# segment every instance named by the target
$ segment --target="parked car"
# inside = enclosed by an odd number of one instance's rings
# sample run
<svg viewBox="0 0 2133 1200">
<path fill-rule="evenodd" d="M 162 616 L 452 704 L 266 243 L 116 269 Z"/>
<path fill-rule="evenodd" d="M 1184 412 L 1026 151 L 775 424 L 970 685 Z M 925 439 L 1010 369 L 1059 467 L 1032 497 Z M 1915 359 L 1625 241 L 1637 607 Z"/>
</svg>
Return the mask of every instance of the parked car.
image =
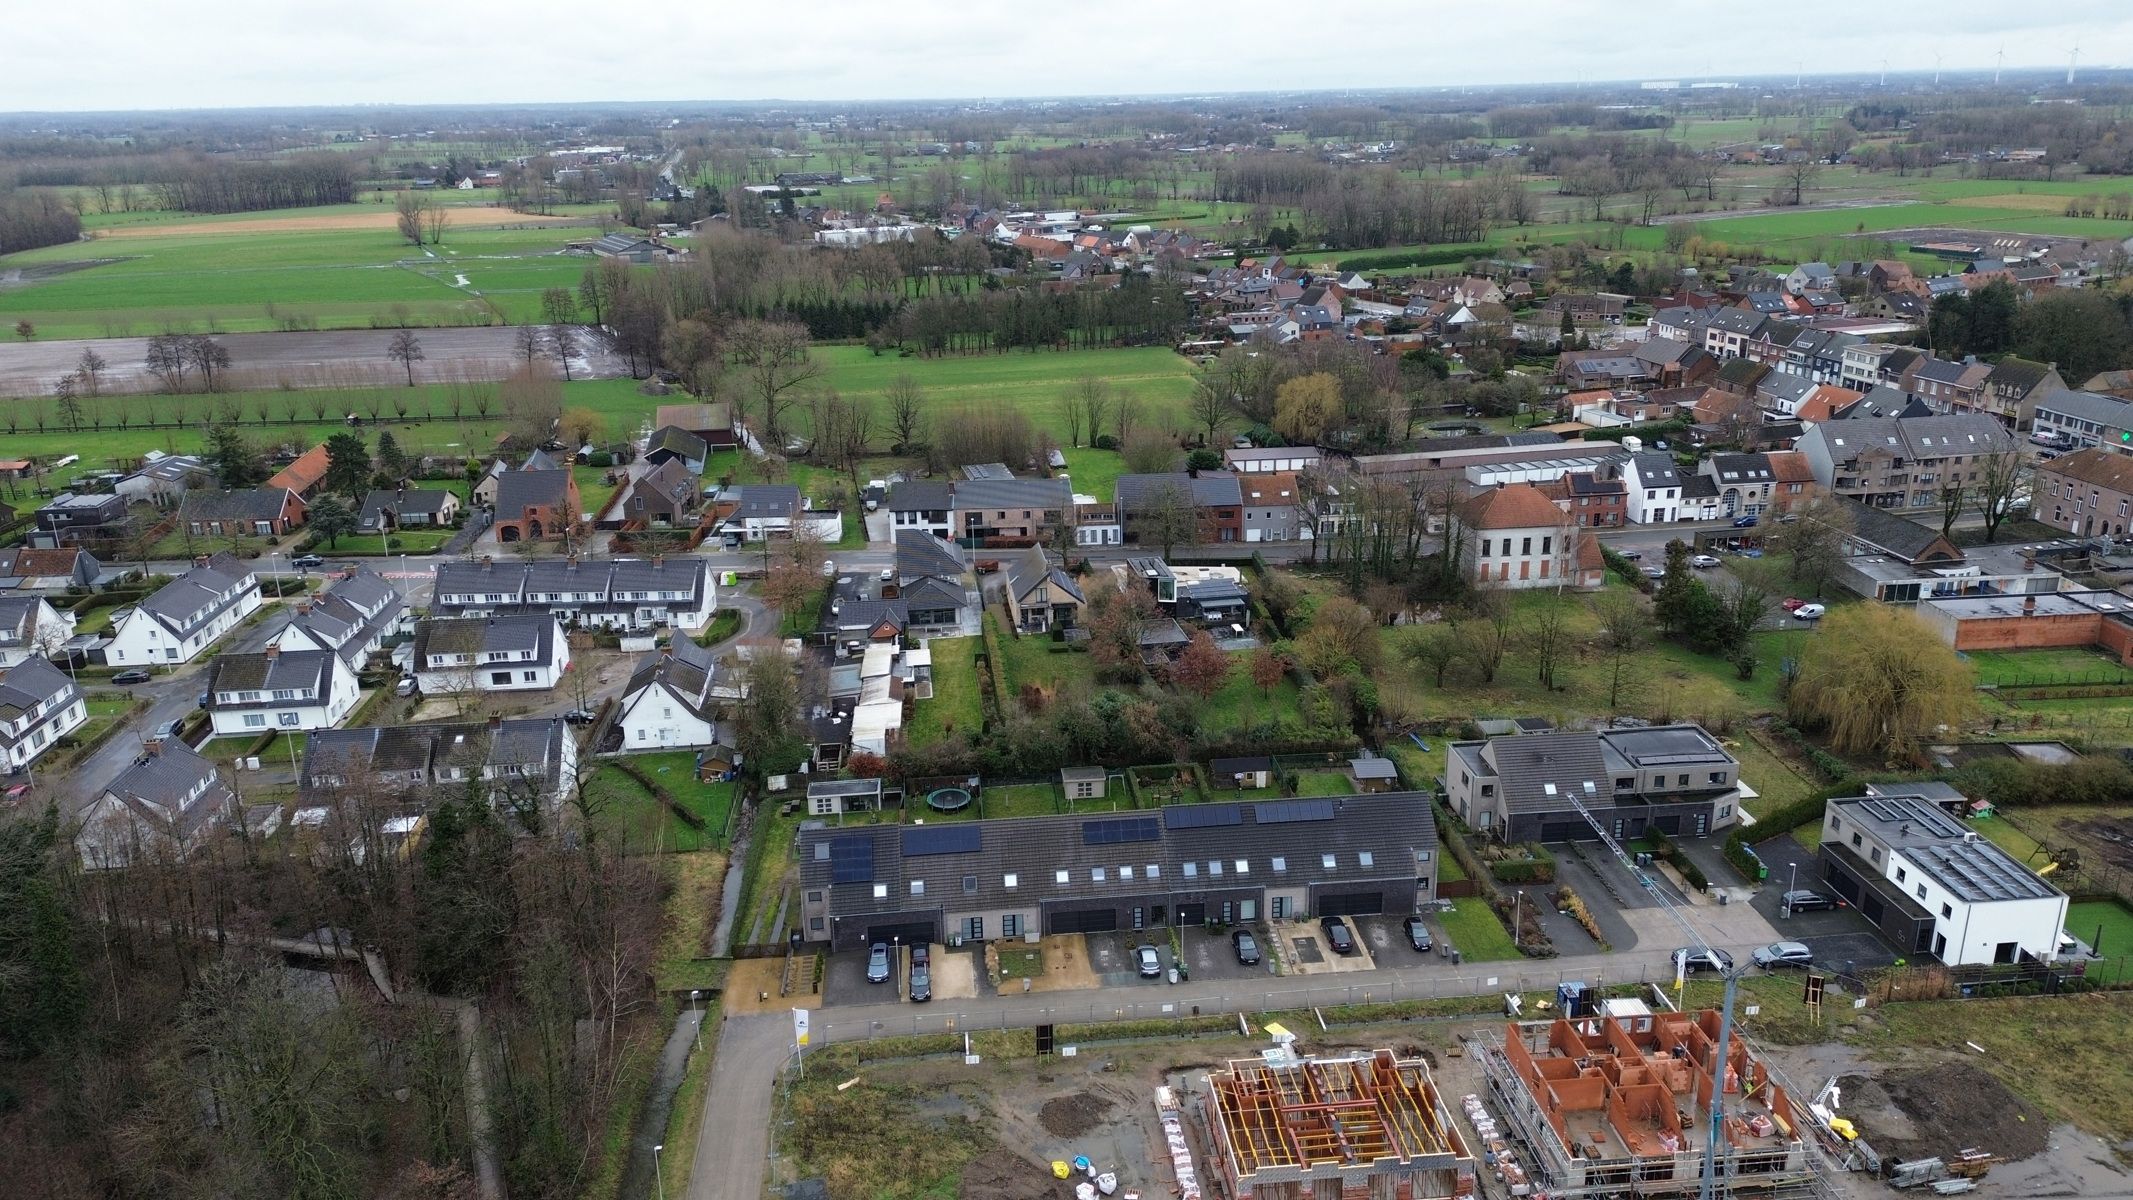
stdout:
<svg viewBox="0 0 2133 1200">
<path fill-rule="evenodd" d="M 326 560 L 322 556 L 315 554 L 304 554 L 291 559 L 292 566 L 301 570 L 306 570 L 323 568 L 326 564 Z"/>
<path fill-rule="evenodd" d="M 1817 620 L 1827 612 L 1825 605 L 1818 603 L 1806 603 L 1792 610 L 1793 617 L 1800 620 Z"/>
<path fill-rule="evenodd" d="M 1320 924 L 1329 945 L 1336 954 L 1345 956 L 1355 954 L 1357 950 L 1356 940 L 1342 917 L 1335 916 L 1321 917 Z"/>
<path fill-rule="evenodd" d="M 1756 948 L 1750 956 L 1756 966 L 1769 970 L 1785 967 L 1810 968 L 1813 963 L 1812 951 L 1807 945 L 1797 942 L 1779 942 Z"/>
<path fill-rule="evenodd" d="M 1232 931 L 1231 940 L 1238 963 L 1245 966 L 1255 966 L 1261 963 L 1261 952 L 1254 936 L 1248 931 L 1240 928 Z"/>
<path fill-rule="evenodd" d="M 1617 556 L 1627 561 L 1634 562 L 1642 561 L 1642 552 L 1634 549 L 1626 549 L 1618 552 Z"/>
<path fill-rule="evenodd" d="M 1795 612 L 1809 602 L 1796 597 L 1788 597 L 1781 602 L 1782 609 L 1789 613 Z"/>
<path fill-rule="evenodd" d="M 1419 916 L 1409 916 L 1403 920 L 1403 931 L 1412 948 L 1417 952 L 1426 953 L 1433 949 L 1433 942 L 1427 926 Z"/>
<path fill-rule="evenodd" d="M 148 682 L 151 678 L 151 672 L 141 669 L 129 669 L 118 673 L 112 677 L 112 683 L 120 685 L 133 685 Z"/>
<path fill-rule="evenodd" d="M 1689 565 L 1693 568 L 1703 569 L 1714 568 L 1721 566 L 1721 560 L 1715 556 L 1706 554 L 1696 554 L 1689 559 Z"/>
<path fill-rule="evenodd" d="M 836 567 L 833 560 L 825 559 L 822 564 L 820 572 L 823 578 L 833 578 L 836 574 Z"/>
<path fill-rule="evenodd" d="M 1744 515 L 1733 520 L 1732 527 L 1738 529 L 1751 528 L 1756 526 L 1760 518 L 1756 515 Z"/>
<path fill-rule="evenodd" d="M 1140 977 L 1152 979 L 1161 977 L 1163 970 L 1160 956 L 1154 946 L 1144 944 L 1135 948 L 1134 953 L 1136 967 Z"/>
<path fill-rule="evenodd" d="M 870 948 L 866 977 L 868 983 L 873 984 L 886 983 L 890 976 L 890 954 L 888 944 L 876 942 Z"/>
<path fill-rule="evenodd" d="M 163 739 L 178 739 L 186 722 L 181 718 L 158 723 L 153 728 L 150 736 Z"/>
<path fill-rule="evenodd" d="M 1710 971 L 1723 972 L 1732 970 L 1734 963 L 1729 953 L 1721 949 L 1680 948 L 1675 951 L 1676 959 L 1685 959 L 1685 969 L 1688 974 Z"/>
<path fill-rule="evenodd" d="M 418 680 L 412 676 L 406 676 L 397 681 L 394 688 L 394 695 L 400 697 L 411 697 L 417 694 L 419 687 Z"/>
<path fill-rule="evenodd" d="M 593 723 L 596 719 L 596 714 L 590 710 L 579 708 L 563 713 L 563 719 L 566 723 L 583 725 Z"/>
<path fill-rule="evenodd" d="M 1656 580 L 1664 578 L 1665 574 L 1664 568 L 1656 566 L 1643 568 L 1644 575 L 1648 578 Z"/>
<path fill-rule="evenodd" d="M 909 997 L 913 1002 L 926 1002 L 931 1000 L 930 971 L 930 946 L 923 944 L 912 945 L 910 952 Z"/>
<path fill-rule="evenodd" d="M 1792 912 L 1830 910 L 1836 907 L 1835 900 L 1816 891 L 1801 889 L 1785 892 L 1781 898 L 1781 903 Z"/>
</svg>

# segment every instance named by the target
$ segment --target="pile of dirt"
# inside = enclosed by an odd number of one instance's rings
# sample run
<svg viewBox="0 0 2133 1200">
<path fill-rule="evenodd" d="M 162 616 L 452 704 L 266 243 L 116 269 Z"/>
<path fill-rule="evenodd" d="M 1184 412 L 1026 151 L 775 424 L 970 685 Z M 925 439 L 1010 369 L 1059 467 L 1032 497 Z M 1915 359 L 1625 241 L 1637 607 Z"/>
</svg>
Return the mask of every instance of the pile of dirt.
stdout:
<svg viewBox="0 0 2133 1200">
<path fill-rule="evenodd" d="M 1039 1109 L 1039 1122 L 1048 1133 L 1063 1140 L 1086 1136 L 1104 1124 L 1116 1107 L 1112 1099 L 1087 1092 L 1078 1092 L 1049 1100 Z"/>
<path fill-rule="evenodd" d="M 1048 1166 L 1040 1165 L 1003 1146 L 996 1145 L 965 1165 L 961 1173 L 959 1200 L 1056 1200 L 1059 1194 Z"/>
<path fill-rule="evenodd" d="M 1973 1147 L 2015 1162 L 2046 1150 L 2051 1121 L 1986 1071 L 1968 1062 L 1948 1062 L 1922 1068 L 1885 1071 L 1871 1076 L 1843 1076 L 1843 1113 L 1859 1124 L 1862 1134 L 1885 1159 L 1904 1160 L 1930 1156 L 1948 1157 Z"/>
</svg>

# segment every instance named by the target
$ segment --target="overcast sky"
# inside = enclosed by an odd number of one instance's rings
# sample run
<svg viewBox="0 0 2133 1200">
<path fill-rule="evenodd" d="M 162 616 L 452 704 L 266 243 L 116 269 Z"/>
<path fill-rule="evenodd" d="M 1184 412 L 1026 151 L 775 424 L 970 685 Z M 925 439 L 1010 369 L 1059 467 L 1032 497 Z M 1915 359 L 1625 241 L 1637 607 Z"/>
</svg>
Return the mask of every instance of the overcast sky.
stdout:
<svg viewBox="0 0 2133 1200">
<path fill-rule="evenodd" d="M 668 7 L 531 0 L 326 0 L 99 0 L 92 5 L 13 0 L 0 34 L 0 111 L 316 105 L 728 99 L 842 100 L 1461 85 L 1793 73 L 1796 63 L 1827 71 L 1932 70 L 1937 52 L 1948 68 L 1989 69 L 2003 47 L 2008 66 L 2063 66 L 2077 42 L 2085 65 L 2133 64 L 2133 0 L 1868 0 L 1518 0 L 1517 4 L 1416 0 L 1226 0 L 1090 0 L 1058 5 L 993 5 L 941 0 L 819 1 L 711 0 Z"/>
</svg>

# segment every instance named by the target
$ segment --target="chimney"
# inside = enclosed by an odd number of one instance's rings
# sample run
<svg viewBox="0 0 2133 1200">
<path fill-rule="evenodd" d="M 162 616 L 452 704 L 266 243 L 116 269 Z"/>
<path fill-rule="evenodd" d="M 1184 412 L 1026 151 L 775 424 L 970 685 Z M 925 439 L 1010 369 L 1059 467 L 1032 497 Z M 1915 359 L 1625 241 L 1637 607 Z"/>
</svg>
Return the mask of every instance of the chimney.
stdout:
<svg viewBox="0 0 2133 1200">
<path fill-rule="evenodd" d="M 144 740 L 143 749 L 145 758 L 154 758 L 159 757 L 162 749 L 162 740 L 158 738 Z"/>
<path fill-rule="evenodd" d="M 499 715 L 492 715 L 488 717 L 487 724 L 489 731 L 494 734 L 500 731 L 502 717 Z"/>
<path fill-rule="evenodd" d="M 2024 595 L 2022 610 L 2024 615 L 2029 616 L 2034 615 L 2036 611 L 2036 598 L 2034 594 Z"/>
<path fill-rule="evenodd" d="M 651 559 L 651 562 L 654 568 L 659 568 L 663 566 L 664 558 L 663 553 L 654 553 Z"/>
<path fill-rule="evenodd" d="M 270 644 L 265 648 L 264 653 L 266 657 L 270 659 L 277 658 L 281 651 L 278 644 Z"/>
</svg>

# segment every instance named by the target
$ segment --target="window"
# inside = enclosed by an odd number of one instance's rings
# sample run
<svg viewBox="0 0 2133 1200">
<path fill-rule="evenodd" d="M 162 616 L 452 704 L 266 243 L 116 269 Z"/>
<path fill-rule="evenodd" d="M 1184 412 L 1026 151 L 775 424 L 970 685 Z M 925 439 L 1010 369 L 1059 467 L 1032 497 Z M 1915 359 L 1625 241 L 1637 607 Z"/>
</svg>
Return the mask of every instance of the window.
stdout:
<svg viewBox="0 0 2133 1200">
<path fill-rule="evenodd" d="M 1490 556 L 1492 540 L 1485 538 L 1481 540 L 1480 549 L 1480 556 L 1485 558 Z"/>
<path fill-rule="evenodd" d="M 1374 853 L 1365 851 L 1358 853 L 1358 865 L 1363 868 L 1368 868 L 1374 866 Z"/>
<path fill-rule="evenodd" d="M 877 883 L 873 887 L 873 895 L 875 899 L 886 899 L 888 895 L 888 888 L 886 884 Z"/>
<path fill-rule="evenodd" d="M 1150 880 L 1160 879 L 1161 869 L 1159 864 L 1150 863 L 1145 867 L 1145 877 Z"/>
<path fill-rule="evenodd" d="M 1521 540 L 1521 545 L 1520 554 L 1523 556 L 1530 556 L 1532 552 L 1532 541 L 1531 537 L 1526 537 Z"/>
<path fill-rule="evenodd" d="M 1002 935 L 1007 938 L 1015 938 L 1021 936 L 1020 921 L 1019 914 L 1003 914 L 1001 919 Z"/>
<path fill-rule="evenodd" d="M 1105 873 L 1104 868 L 1099 867 L 1095 867 L 1090 869 L 1090 881 L 1093 883 L 1101 883 L 1105 881 Z"/>
<path fill-rule="evenodd" d="M 1713 785 L 1722 785 L 1727 781 L 1724 772 L 1720 771 L 1709 772 L 1708 782 Z"/>
<path fill-rule="evenodd" d="M 1871 848 L 1870 855 L 1872 861 L 1877 864 L 1881 862 L 1882 858 L 1882 851 L 1878 846 Z"/>
<path fill-rule="evenodd" d="M 1898 867 L 1895 872 L 1895 880 L 1900 883 L 1907 881 L 1907 874 L 1906 869 L 1902 867 Z"/>
<path fill-rule="evenodd" d="M 1008 873 L 1003 876 L 1003 886 L 1007 889 L 1015 889 L 1018 885 L 1018 876 L 1013 873 Z"/>
<path fill-rule="evenodd" d="M 807 895 L 808 901 L 812 903 L 821 903 L 824 898 L 824 893 L 820 890 L 810 890 Z M 826 848 L 826 842 L 822 848 Z"/>
<path fill-rule="evenodd" d="M 1331 870 L 1335 868 L 1336 864 L 1335 854 L 1327 853 L 1322 855 L 1321 861 L 1323 869 Z"/>
<path fill-rule="evenodd" d="M 982 941 L 984 937 L 984 918 L 980 916 L 973 916 L 968 919 L 967 925 L 969 938 L 974 941 Z"/>
<path fill-rule="evenodd" d="M 1952 905 L 1944 902 L 1941 908 L 1941 914 L 1943 918 L 1952 918 Z"/>
<path fill-rule="evenodd" d="M 284 712 L 277 715 L 278 726 L 286 728 L 295 728 L 299 726 L 301 719 L 299 714 L 295 712 Z"/>
<path fill-rule="evenodd" d="M 521 672 L 522 681 L 530 683 L 537 681 L 537 672 L 530 670 Z"/>
<path fill-rule="evenodd" d="M 1121 866 L 1118 870 L 1119 878 L 1122 882 L 1127 881 L 1132 881 L 1134 877 L 1134 869 L 1131 865 Z"/>
<path fill-rule="evenodd" d="M 1915 886 L 1914 892 L 1916 897 L 1921 900 L 1925 899 L 1927 894 L 1927 890 L 1926 886 L 1923 882 Z"/>
<path fill-rule="evenodd" d="M 254 714 L 246 714 L 243 719 L 246 728 L 262 728 L 267 724 L 264 714 Z"/>
<path fill-rule="evenodd" d="M 1286 860 L 1284 856 L 1276 856 L 1271 859 L 1271 868 L 1276 873 L 1285 873 L 1286 869 Z"/>
<path fill-rule="evenodd" d="M 1718 813 L 1718 819 L 1723 820 L 1731 816 L 1732 809 L 1732 805 L 1723 805 Z"/>
<path fill-rule="evenodd" d="M 1690 776 L 1686 773 L 1681 773 L 1677 779 L 1677 786 L 1684 788 L 1688 787 L 1690 782 Z"/>
<path fill-rule="evenodd" d="M 1287 915 L 1287 897 L 1277 895 L 1270 898 L 1270 914 L 1272 918 L 1277 920 L 1284 919 Z"/>
<path fill-rule="evenodd" d="M 978 888 L 978 878 L 975 874 L 963 876 L 963 891 L 965 895 L 976 895 Z"/>
<path fill-rule="evenodd" d="M 1197 877 L 1197 864 L 1189 861 L 1182 864 L 1182 871 L 1184 878 L 1191 879 Z"/>
<path fill-rule="evenodd" d="M 1233 865 L 1235 874 L 1239 876 L 1243 876 L 1248 874 L 1248 860 L 1244 859 L 1235 859 Z"/>
<path fill-rule="evenodd" d="M 1223 866 L 1220 860 L 1210 860 L 1207 864 L 1207 874 L 1212 878 L 1220 877 L 1223 872 Z"/>
<path fill-rule="evenodd" d="M 1067 885 L 1070 881 L 1070 871 L 1063 869 L 1055 871 L 1055 882 L 1059 885 Z"/>
<path fill-rule="evenodd" d="M 1854 833 L 1850 839 L 1851 845 L 1855 848 L 1862 846 L 1862 838 L 1860 834 Z"/>
</svg>

